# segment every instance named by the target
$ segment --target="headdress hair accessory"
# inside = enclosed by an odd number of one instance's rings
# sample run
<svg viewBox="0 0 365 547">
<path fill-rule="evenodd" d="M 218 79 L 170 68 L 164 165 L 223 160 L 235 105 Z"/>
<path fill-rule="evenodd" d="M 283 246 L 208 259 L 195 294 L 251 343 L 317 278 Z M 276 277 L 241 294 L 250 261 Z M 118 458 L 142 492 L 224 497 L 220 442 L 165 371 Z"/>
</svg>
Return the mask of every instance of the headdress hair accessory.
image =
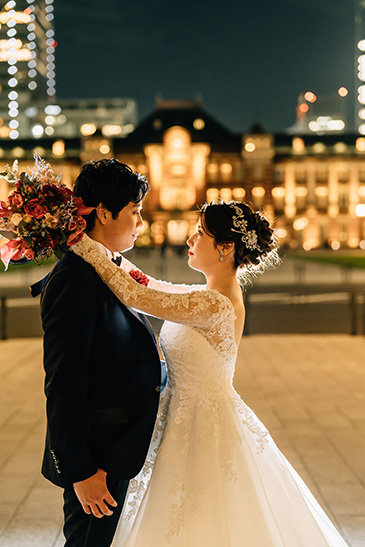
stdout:
<svg viewBox="0 0 365 547">
<path fill-rule="evenodd" d="M 258 239 L 256 231 L 247 229 L 248 221 L 244 219 L 244 214 L 240 207 L 232 203 L 230 206 L 235 212 L 235 214 L 232 218 L 234 228 L 231 228 L 231 231 L 242 234 L 241 240 L 249 250 L 260 250 L 260 247 L 258 243 Z"/>
</svg>

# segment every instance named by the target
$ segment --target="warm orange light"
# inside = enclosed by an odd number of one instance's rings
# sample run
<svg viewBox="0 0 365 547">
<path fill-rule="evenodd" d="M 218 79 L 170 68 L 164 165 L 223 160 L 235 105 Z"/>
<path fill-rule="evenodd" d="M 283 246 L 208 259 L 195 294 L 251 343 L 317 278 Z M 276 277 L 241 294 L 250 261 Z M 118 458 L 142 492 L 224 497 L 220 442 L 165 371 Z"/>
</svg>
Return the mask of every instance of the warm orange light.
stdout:
<svg viewBox="0 0 365 547">
<path fill-rule="evenodd" d="M 299 110 L 300 112 L 304 113 L 308 112 L 309 108 L 309 107 L 306 103 L 302 103 L 301 105 L 300 103 Z"/>
<path fill-rule="evenodd" d="M 10 128 L 6 126 L 2 126 L 0 129 L 0 137 L 4 137 L 5 138 L 9 137 L 10 132 Z"/>
<path fill-rule="evenodd" d="M 89 123 L 85 123 L 80 127 L 80 131 L 83 136 L 90 136 L 94 134 L 96 132 L 97 128 L 95 124 Z"/>
<path fill-rule="evenodd" d="M 52 146 L 52 151 L 53 155 L 58 156 L 62 156 L 65 152 L 65 144 L 63 140 L 57 140 L 59 141 L 55 141 Z"/>
<path fill-rule="evenodd" d="M 108 154 L 110 151 L 110 147 L 109 145 L 105 143 L 106 144 L 101 144 L 101 146 L 99 148 L 100 153 L 106 155 L 104 154 Z"/>
<path fill-rule="evenodd" d="M 31 8 L 29 7 L 23 10 L 25 14 L 29 14 L 29 16 L 32 12 Z"/>
<path fill-rule="evenodd" d="M 361 152 L 365 152 L 365 137 L 358 137 L 356 141 L 356 147 L 357 151 Z"/>
<path fill-rule="evenodd" d="M 294 137 L 292 141 L 292 143 L 293 151 L 297 153 L 305 152 L 305 144 L 303 139 L 299 137 Z"/>
<path fill-rule="evenodd" d="M 251 142 L 247 142 L 244 147 L 247 152 L 254 152 L 256 150 L 256 146 L 255 144 Z"/>
<path fill-rule="evenodd" d="M 317 99 L 317 97 L 313 92 L 309 91 L 307 92 L 306 92 L 304 96 L 305 100 L 311 103 L 314 103 Z"/>
<path fill-rule="evenodd" d="M 338 91 L 339 96 L 344 97 L 346 97 L 347 96 L 349 92 L 347 88 L 342 86 L 342 87 L 339 88 Z"/>
</svg>

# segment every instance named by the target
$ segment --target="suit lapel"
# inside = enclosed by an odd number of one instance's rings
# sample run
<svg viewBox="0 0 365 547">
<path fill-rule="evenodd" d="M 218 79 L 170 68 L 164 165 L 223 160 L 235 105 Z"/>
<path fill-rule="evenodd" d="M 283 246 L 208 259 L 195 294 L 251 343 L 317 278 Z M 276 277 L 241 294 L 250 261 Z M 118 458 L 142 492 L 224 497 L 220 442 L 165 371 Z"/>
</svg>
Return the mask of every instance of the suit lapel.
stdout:
<svg viewBox="0 0 365 547">
<path fill-rule="evenodd" d="M 122 306 L 130 313 L 139 321 L 141 322 L 148 331 L 156 344 L 156 338 L 154 332 L 150 323 L 146 317 L 141 313 L 140 313 L 132 308 L 129 307 L 124 304 L 114 295 L 119 304 Z"/>
</svg>

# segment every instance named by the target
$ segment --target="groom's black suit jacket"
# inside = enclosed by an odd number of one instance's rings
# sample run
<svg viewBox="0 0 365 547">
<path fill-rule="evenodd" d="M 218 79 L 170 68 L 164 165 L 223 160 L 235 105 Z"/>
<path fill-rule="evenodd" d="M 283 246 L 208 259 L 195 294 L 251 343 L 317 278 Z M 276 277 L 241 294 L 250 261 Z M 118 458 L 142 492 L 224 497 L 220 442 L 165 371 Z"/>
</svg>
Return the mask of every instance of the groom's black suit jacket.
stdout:
<svg viewBox="0 0 365 547">
<path fill-rule="evenodd" d="M 47 399 L 47 433 L 42 472 L 44 476 L 56 485 L 64 487 L 92 476 L 99 467 L 119 478 L 130 479 L 138 473 L 144 462 L 151 437 L 158 407 L 161 369 L 155 338 L 147 320 L 121 303 L 102 281 L 92 267 L 74 253 L 68 252 L 56 265 L 49 276 L 42 294 L 41 309 L 44 337 L 45 392 Z"/>
</svg>

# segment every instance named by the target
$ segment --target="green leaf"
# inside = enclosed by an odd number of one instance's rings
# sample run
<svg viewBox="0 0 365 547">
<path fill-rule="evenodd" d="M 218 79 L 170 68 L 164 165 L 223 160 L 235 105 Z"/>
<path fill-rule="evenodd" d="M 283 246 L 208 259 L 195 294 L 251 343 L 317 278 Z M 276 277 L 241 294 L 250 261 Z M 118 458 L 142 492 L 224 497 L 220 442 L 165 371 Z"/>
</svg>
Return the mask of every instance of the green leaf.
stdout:
<svg viewBox="0 0 365 547">
<path fill-rule="evenodd" d="M 64 254 L 63 250 L 62 249 L 61 250 L 58 246 L 53 249 L 53 251 L 54 255 L 60 260 Z"/>
</svg>

